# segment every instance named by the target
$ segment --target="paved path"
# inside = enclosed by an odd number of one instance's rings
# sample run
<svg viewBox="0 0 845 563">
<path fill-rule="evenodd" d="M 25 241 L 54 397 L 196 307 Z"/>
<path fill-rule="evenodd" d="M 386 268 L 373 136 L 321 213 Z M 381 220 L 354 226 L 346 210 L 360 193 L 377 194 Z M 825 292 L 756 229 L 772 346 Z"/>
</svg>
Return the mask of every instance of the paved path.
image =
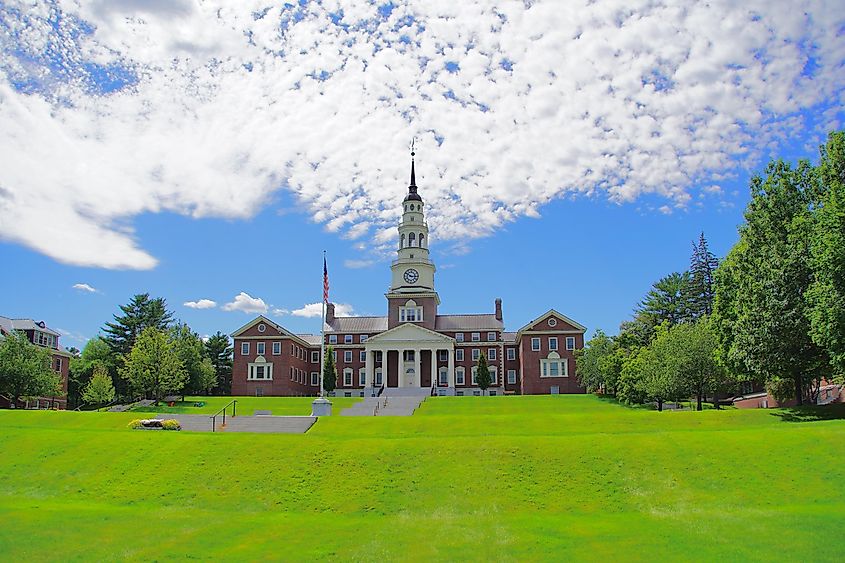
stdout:
<svg viewBox="0 0 845 563">
<path fill-rule="evenodd" d="M 222 417 L 218 416 L 216 423 L 216 431 L 233 432 L 274 433 L 301 434 L 307 432 L 318 418 L 309 416 L 272 416 L 260 415 L 258 416 L 238 416 L 234 417 L 226 416 L 226 427 L 221 429 Z M 185 431 L 211 432 L 211 418 L 207 415 L 175 414 L 158 414 L 155 418 L 174 419 L 179 421 Z"/>
<path fill-rule="evenodd" d="M 340 412 L 340 416 L 411 416 L 420 405 L 427 395 L 418 395 L 416 396 L 393 396 L 371 397 L 366 398 L 362 401 Z"/>
</svg>

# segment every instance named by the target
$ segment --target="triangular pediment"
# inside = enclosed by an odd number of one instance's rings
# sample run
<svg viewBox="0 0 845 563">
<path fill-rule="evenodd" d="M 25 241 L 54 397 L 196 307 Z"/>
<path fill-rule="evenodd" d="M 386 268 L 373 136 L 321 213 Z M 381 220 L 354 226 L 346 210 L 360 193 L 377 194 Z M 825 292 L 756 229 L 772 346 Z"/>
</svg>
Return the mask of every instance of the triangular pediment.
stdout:
<svg viewBox="0 0 845 563">
<path fill-rule="evenodd" d="M 404 323 L 394 328 L 371 337 L 367 339 L 365 346 L 404 342 L 420 342 L 453 343 L 453 338 L 411 323 Z"/>
<path fill-rule="evenodd" d="M 539 330 L 543 329 L 548 330 L 554 327 L 542 325 L 548 322 L 548 318 L 554 318 L 556 322 L 555 328 L 560 329 L 571 329 L 584 332 L 587 330 L 584 326 L 570 318 L 560 313 L 553 309 L 551 309 L 539 317 L 533 320 L 518 330 L 518 334 L 531 330 Z"/>
</svg>

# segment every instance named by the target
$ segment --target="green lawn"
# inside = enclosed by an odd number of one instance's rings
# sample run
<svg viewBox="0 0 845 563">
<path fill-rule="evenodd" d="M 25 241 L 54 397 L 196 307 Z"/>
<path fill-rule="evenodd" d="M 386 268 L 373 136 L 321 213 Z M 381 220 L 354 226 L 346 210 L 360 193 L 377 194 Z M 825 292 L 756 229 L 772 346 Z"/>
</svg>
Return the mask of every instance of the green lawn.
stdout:
<svg viewBox="0 0 845 563">
<path fill-rule="evenodd" d="M 200 397 L 187 396 L 182 401 L 169 408 L 164 402 L 158 406 L 133 408 L 133 412 L 152 413 L 214 414 L 233 400 L 237 400 L 237 414 L 252 415 L 256 409 L 263 410 L 270 410 L 273 415 L 310 415 L 313 397 L 256 397 L 252 396 Z M 330 398 L 335 410 L 346 408 L 363 399 L 359 398 L 339 398 Z M 206 403 L 201 407 L 193 406 L 199 402 Z"/>
<path fill-rule="evenodd" d="M 624 408 L 591 396 L 430 398 L 413 418 L 325 418 L 304 436 L 130 431 L 124 425 L 138 413 L 0 412 L 0 552 L 6 560 L 182 560 L 186 559 L 381 560 L 743 560 L 838 561 L 845 516 L 842 486 L 845 481 L 845 409 L 838 407 L 806 412 L 749 410 L 662 413 Z M 283 409 L 299 410 L 298 399 L 262 399 Z"/>
</svg>

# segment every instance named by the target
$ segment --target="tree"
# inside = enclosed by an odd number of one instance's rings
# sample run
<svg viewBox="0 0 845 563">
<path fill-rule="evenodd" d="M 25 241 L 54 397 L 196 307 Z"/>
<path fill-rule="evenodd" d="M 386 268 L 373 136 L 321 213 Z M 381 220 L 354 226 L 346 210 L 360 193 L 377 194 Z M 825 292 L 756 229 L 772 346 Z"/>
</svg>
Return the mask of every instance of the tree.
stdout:
<svg viewBox="0 0 845 563">
<path fill-rule="evenodd" d="M 482 391 L 483 395 L 492 383 L 492 379 L 485 354 L 482 352 L 479 356 L 476 367 L 476 384 Z"/>
<path fill-rule="evenodd" d="M 644 299 L 640 302 L 635 310 L 636 317 L 653 331 L 655 327 L 664 322 L 668 322 L 670 326 L 687 321 L 690 317 L 689 290 L 690 276 L 688 272 L 673 272 L 654 283 Z"/>
<path fill-rule="evenodd" d="M 183 323 L 178 323 L 169 328 L 168 335 L 173 342 L 178 356 L 187 374 L 186 392 L 194 394 L 206 394 L 214 385 L 216 378 L 214 368 L 210 359 L 205 356 L 205 348 L 198 334 L 192 331 L 188 325 Z"/>
<path fill-rule="evenodd" d="M 845 132 L 840 131 L 830 134 L 826 145 L 821 148 L 821 160 L 817 170 L 824 193 L 821 204 L 815 213 L 810 250 L 811 265 L 814 275 L 806 294 L 810 324 L 810 335 L 814 343 L 827 351 L 835 380 L 845 381 Z"/>
<path fill-rule="evenodd" d="M 634 350 L 623 360 L 619 380 L 617 386 L 617 398 L 622 402 L 629 404 L 643 404 L 647 399 L 645 387 L 645 369 L 649 362 L 651 353 L 650 349 L 646 346 Z"/>
<path fill-rule="evenodd" d="M 120 306 L 123 316 L 113 315 L 115 323 L 106 323 L 104 330 L 106 340 L 114 353 L 125 356 L 132 349 L 136 339 L 145 328 L 152 327 L 162 331 L 166 329 L 172 320 L 172 313 L 167 311 L 165 299 L 161 298 L 150 299 L 149 293 L 134 295 L 129 304 Z"/>
<path fill-rule="evenodd" d="M 116 389 L 117 387 L 115 380 L 119 378 L 115 362 L 115 358 L 108 344 L 103 338 L 98 336 L 88 341 L 79 357 L 70 359 L 68 382 L 68 408 L 75 408 L 81 404 L 83 391 L 93 376 L 95 366 L 99 364 L 105 367 Z"/>
<path fill-rule="evenodd" d="M 230 343 L 228 336 L 218 331 L 205 342 L 205 353 L 207 358 L 209 358 L 215 373 L 215 378 L 214 393 L 226 395 L 231 394 L 233 356 L 233 349 Z"/>
<path fill-rule="evenodd" d="M 681 324 L 670 328 L 665 338 L 665 367 L 670 373 L 671 378 L 679 382 L 679 389 L 684 389 L 686 394 L 696 397 L 696 410 L 701 411 L 703 398 L 709 393 L 714 393 L 724 385 L 726 378 L 726 372 L 716 359 L 716 351 L 718 343 L 715 333 L 711 328 L 709 320 L 705 317 L 694 323 Z"/>
<path fill-rule="evenodd" d="M 325 356 L 323 368 L 323 388 L 328 394 L 335 390 L 337 382 L 337 375 L 334 357 L 334 352 L 333 347 L 330 346 L 325 349 Z"/>
<path fill-rule="evenodd" d="M 23 332 L 12 331 L 0 341 L 0 393 L 9 397 L 11 404 L 15 405 L 21 397 L 52 396 L 61 394 L 61 377 L 52 368 L 52 358 L 48 349 L 31 344 Z"/>
<path fill-rule="evenodd" d="M 603 392 L 611 394 L 615 394 L 622 367 L 623 356 L 619 354 L 614 340 L 598 329 L 592 339 L 585 343 L 584 348 L 575 351 L 576 363 L 576 372 L 580 382 L 589 392 Z"/>
<path fill-rule="evenodd" d="M 180 392 L 186 384 L 188 376 L 177 351 L 175 343 L 169 338 L 167 333 L 154 327 L 147 327 L 138 336 L 120 371 L 122 376 L 129 382 L 131 389 L 135 392 L 144 394 L 155 400 L 156 404 L 167 394 Z"/>
<path fill-rule="evenodd" d="M 671 400 L 677 400 L 684 396 L 685 390 L 684 383 L 680 372 L 677 368 L 677 352 L 671 338 L 671 327 L 667 321 L 656 328 L 656 336 L 648 348 L 642 351 L 639 358 L 642 375 L 642 388 L 648 398 L 656 403 L 658 410 L 662 411 L 664 403 Z"/>
<path fill-rule="evenodd" d="M 695 320 L 712 313 L 714 294 L 714 275 L 719 263 L 708 247 L 707 241 L 702 231 L 697 244 L 693 243 L 693 253 L 691 259 L 689 283 L 687 287 L 687 301 L 691 319 Z"/>
<path fill-rule="evenodd" d="M 96 405 L 106 404 L 112 401 L 115 396 L 115 389 L 111 378 L 105 365 L 98 363 L 94 368 L 92 377 L 86 386 L 82 394 L 82 398 L 86 403 Z"/>
</svg>

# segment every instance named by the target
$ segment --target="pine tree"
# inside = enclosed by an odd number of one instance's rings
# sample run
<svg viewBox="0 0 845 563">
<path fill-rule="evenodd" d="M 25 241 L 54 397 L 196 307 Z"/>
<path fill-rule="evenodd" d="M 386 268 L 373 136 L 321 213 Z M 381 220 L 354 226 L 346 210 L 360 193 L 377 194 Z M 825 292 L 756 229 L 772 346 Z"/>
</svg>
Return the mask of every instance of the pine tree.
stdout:
<svg viewBox="0 0 845 563">
<path fill-rule="evenodd" d="M 714 294 L 714 275 L 719 264 L 718 260 L 709 249 L 704 233 L 702 231 L 697 244 L 693 243 L 693 250 L 690 267 L 690 277 L 687 289 L 688 295 L 687 299 L 691 321 L 712 314 Z"/>
<path fill-rule="evenodd" d="M 161 298 L 150 299 L 149 293 L 135 294 L 129 304 L 120 306 L 123 316 L 113 315 L 115 323 L 106 323 L 104 330 L 105 339 L 115 354 L 125 356 L 130 352 L 138 336 L 146 327 L 152 327 L 164 331 L 172 321 L 172 312 L 167 310 L 165 300 Z"/>
<path fill-rule="evenodd" d="M 662 278 L 653 284 L 650 290 L 639 304 L 635 310 L 635 317 L 637 321 L 643 323 L 650 328 L 652 335 L 655 328 L 666 321 L 671 326 L 688 321 L 690 317 L 689 292 L 690 276 L 689 272 L 674 272 Z"/>
<path fill-rule="evenodd" d="M 337 375 L 334 357 L 334 349 L 330 346 L 326 348 L 323 370 L 323 389 L 328 393 L 329 393 L 335 390 L 337 382 Z"/>
<path fill-rule="evenodd" d="M 482 395 L 489 388 L 492 383 L 492 380 L 485 354 L 481 353 L 477 362 L 476 371 L 476 384 L 482 391 Z"/>
</svg>

